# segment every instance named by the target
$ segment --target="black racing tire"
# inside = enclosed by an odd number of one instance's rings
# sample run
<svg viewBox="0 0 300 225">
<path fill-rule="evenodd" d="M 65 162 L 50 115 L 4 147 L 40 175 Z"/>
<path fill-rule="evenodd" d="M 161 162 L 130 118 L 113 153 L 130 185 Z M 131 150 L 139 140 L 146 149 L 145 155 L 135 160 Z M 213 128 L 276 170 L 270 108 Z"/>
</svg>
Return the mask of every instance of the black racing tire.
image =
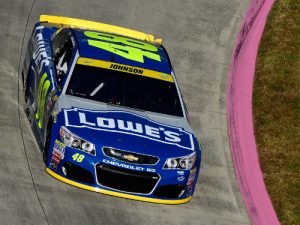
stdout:
<svg viewBox="0 0 300 225">
<path fill-rule="evenodd" d="M 25 78 L 24 74 L 24 71 L 22 71 L 22 81 L 24 96 L 25 102 L 27 103 L 29 95 L 29 88 L 28 81 L 30 77 L 30 73 L 29 72 Z"/>
<path fill-rule="evenodd" d="M 28 85 L 25 86 L 24 95 L 25 103 L 27 103 L 29 95 L 29 89 Z"/>
<path fill-rule="evenodd" d="M 50 145 L 51 135 L 51 129 L 52 131 L 51 127 L 52 129 L 51 125 L 47 130 L 45 144 L 44 143 L 43 156 L 43 160 L 45 164 L 47 163 L 48 159 L 48 154 Z"/>
</svg>

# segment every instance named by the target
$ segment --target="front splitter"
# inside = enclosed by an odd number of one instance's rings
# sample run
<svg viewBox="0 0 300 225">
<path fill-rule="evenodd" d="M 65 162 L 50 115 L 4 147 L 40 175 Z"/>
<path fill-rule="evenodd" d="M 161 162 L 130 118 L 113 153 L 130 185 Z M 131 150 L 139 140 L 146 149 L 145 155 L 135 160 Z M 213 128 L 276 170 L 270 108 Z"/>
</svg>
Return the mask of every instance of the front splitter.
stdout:
<svg viewBox="0 0 300 225">
<path fill-rule="evenodd" d="M 134 200 L 147 202 L 161 204 L 171 204 L 169 205 L 183 204 L 188 202 L 192 199 L 192 195 L 186 198 L 177 200 L 173 200 L 159 199 L 146 197 L 136 196 L 134 195 L 117 192 L 93 187 L 76 182 L 68 179 L 59 175 L 48 168 L 46 168 L 46 172 L 53 177 L 63 182 L 76 187 L 87 190 L 99 193 L 113 196 L 117 197 L 130 199 Z"/>
</svg>

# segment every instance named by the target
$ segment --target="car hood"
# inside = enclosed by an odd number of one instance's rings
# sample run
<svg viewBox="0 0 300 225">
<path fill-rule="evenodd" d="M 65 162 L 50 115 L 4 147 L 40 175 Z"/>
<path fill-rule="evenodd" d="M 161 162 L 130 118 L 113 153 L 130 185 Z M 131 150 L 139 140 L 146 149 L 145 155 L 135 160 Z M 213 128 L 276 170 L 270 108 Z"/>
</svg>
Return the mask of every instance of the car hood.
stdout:
<svg viewBox="0 0 300 225">
<path fill-rule="evenodd" d="M 69 129 L 73 133 L 88 141 L 93 142 L 96 146 L 96 151 L 102 151 L 102 147 L 106 146 L 128 151 L 157 156 L 162 157 L 175 157 L 190 154 L 197 148 L 194 135 L 190 126 L 185 118 L 171 116 L 148 112 L 135 110 L 123 107 L 116 106 L 67 95 L 62 95 L 59 99 L 56 106 L 58 111 L 57 122 Z"/>
</svg>

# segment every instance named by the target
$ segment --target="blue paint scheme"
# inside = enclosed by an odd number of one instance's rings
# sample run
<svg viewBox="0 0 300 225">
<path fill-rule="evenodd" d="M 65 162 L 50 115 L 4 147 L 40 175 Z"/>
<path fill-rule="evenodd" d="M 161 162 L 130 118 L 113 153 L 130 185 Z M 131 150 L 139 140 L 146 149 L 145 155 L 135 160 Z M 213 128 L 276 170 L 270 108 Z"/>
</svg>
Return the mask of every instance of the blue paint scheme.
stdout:
<svg viewBox="0 0 300 225">
<path fill-rule="evenodd" d="M 93 39 L 88 37 L 84 35 L 84 31 L 80 30 L 73 29 L 73 31 L 79 44 L 80 52 L 81 57 L 98 59 L 111 62 L 112 60 L 117 63 L 148 69 L 149 69 L 165 73 L 170 74 L 172 70 L 171 66 L 169 62 L 168 56 L 166 52 L 162 46 L 157 46 L 158 50 L 158 51 L 154 53 L 160 55 L 161 59 L 161 62 L 157 61 L 144 57 L 144 63 L 140 63 L 132 60 L 127 59 L 118 55 L 110 53 L 110 52 L 91 46 L 87 43 L 88 39 L 96 40 L 98 39 Z M 117 44 L 119 45 L 123 45 L 125 44 L 119 43 Z"/>
<path fill-rule="evenodd" d="M 167 158 L 171 158 L 189 155 L 195 151 L 197 155 L 196 175 L 193 181 L 193 186 L 177 199 L 183 199 L 193 194 L 200 168 L 201 156 L 201 150 L 194 134 L 181 127 L 172 126 L 160 123 L 123 109 L 119 111 L 93 111 L 86 109 L 77 109 L 83 107 L 79 105 L 75 105 L 71 108 L 62 109 L 58 112 L 53 111 L 61 94 L 63 87 L 68 76 L 70 76 L 69 71 L 59 87 L 56 78 L 56 70 L 52 58 L 51 39 L 58 28 L 45 24 L 36 23 L 28 47 L 24 62 L 23 73 L 25 80 L 24 86 L 27 91 L 27 103 L 28 117 L 32 124 L 33 131 L 40 146 L 43 150 L 47 132 L 51 126 L 51 135 L 49 149 L 47 156 L 46 166 L 61 176 L 65 177 L 62 171 L 62 165 L 66 162 L 70 162 L 89 171 L 93 175 L 96 183 L 95 165 L 104 160 L 118 161 L 120 163 L 127 165 L 134 165 L 134 163 L 128 163 L 107 157 L 102 153 L 102 147 L 106 146 L 127 151 L 155 156 L 159 157 L 159 162 L 155 165 L 135 165 L 146 169 L 150 169 L 154 170 L 159 174 L 160 178 L 158 185 L 152 190 L 164 185 L 175 185 L 179 184 L 186 185 L 191 171 L 187 170 L 171 169 L 162 169 L 165 163 Z M 79 150 L 68 147 L 64 148 L 64 156 L 58 164 L 56 169 L 51 167 L 50 163 L 53 153 L 54 143 L 56 139 L 61 141 L 60 134 L 60 126 L 66 126 L 71 132 L 80 137 L 95 144 L 96 150 L 96 156 L 91 155 Z M 74 50 L 71 61 L 74 60 L 76 50 L 79 48 L 79 56 L 111 61 L 113 54 L 97 48 L 89 47 L 82 31 L 78 30 L 69 30 L 70 34 L 77 40 L 74 44 Z M 163 47 L 159 47 L 159 53 L 163 62 L 159 62 L 145 58 L 145 63 L 142 64 L 114 55 L 114 62 L 134 66 L 141 67 L 167 73 L 171 73 L 172 69 L 169 61 L 168 56 Z M 98 129 L 96 117 L 108 118 L 116 121 L 118 120 L 129 121 L 143 125 L 143 133 L 125 133 L 116 126 L 116 128 Z M 47 78 L 51 84 L 47 92 L 44 110 L 44 118 L 42 128 L 38 127 L 35 117 L 37 110 L 37 101 L 39 81 L 44 73 L 48 74 Z M 33 57 L 40 51 L 43 47 L 49 64 L 38 62 Z M 79 118 L 79 112 L 85 113 L 86 122 L 94 125 L 83 126 Z M 76 153 L 86 156 L 82 162 L 73 161 L 72 157 Z M 169 199 L 171 198 L 153 196 L 152 192 L 149 194 L 144 194 L 134 193 L 134 195 L 163 199 Z M 109 190 L 113 190 L 95 183 L 91 186 Z M 170 137 L 165 135 L 166 130 L 177 134 Z M 152 127 L 155 131 L 152 130 L 145 134 L 145 126 Z M 43 41 L 37 41 L 37 34 L 42 34 Z M 88 184 L 75 180 L 76 183 Z M 36 29 L 43 25 L 43 29 Z M 39 48 L 37 44 L 42 44 Z"/>
<path fill-rule="evenodd" d="M 43 74 L 47 72 L 47 77 L 46 79 L 50 81 L 50 86 L 47 93 L 47 99 L 51 91 L 58 92 L 57 82 L 55 82 L 53 61 L 48 59 L 49 65 L 43 66 L 34 60 L 34 54 L 39 52 L 39 50 L 43 48 L 47 54 L 47 58 L 51 59 L 52 55 L 52 51 L 50 43 L 51 35 L 58 29 L 54 27 L 47 29 L 35 29 L 41 26 L 37 23 L 32 33 L 31 39 L 29 41 L 27 51 L 24 62 L 23 75 L 27 74 L 26 79 L 25 86 L 29 89 L 27 105 L 32 105 L 32 118 L 30 118 L 33 124 L 34 132 L 38 137 L 38 143 L 40 146 L 43 142 L 46 130 L 46 124 L 50 116 L 53 105 L 45 106 L 44 113 L 44 118 L 43 125 L 42 129 L 38 129 L 37 120 L 34 118 L 37 111 L 37 106 L 36 102 L 38 97 L 38 89 L 40 80 Z M 37 35 L 42 35 L 42 42 L 37 40 Z M 45 44 L 40 48 L 38 47 L 38 43 Z"/>
</svg>

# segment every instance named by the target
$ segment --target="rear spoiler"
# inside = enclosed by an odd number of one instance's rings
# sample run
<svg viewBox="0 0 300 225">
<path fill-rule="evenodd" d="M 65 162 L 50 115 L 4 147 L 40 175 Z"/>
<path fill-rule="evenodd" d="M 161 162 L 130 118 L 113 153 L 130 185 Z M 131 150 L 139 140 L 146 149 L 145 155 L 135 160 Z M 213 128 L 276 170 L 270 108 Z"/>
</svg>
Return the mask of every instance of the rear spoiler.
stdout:
<svg viewBox="0 0 300 225">
<path fill-rule="evenodd" d="M 147 34 L 137 31 L 112 25 L 97 22 L 79 19 L 73 18 L 56 16 L 48 15 L 40 15 L 40 22 L 43 23 L 47 23 L 54 24 L 59 27 L 66 27 L 75 28 L 88 29 L 115 34 L 116 34 L 133 38 L 140 40 L 149 42 L 155 44 L 161 45 L 162 43 L 162 39 L 154 39 L 154 35 Z"/>
</svg>

